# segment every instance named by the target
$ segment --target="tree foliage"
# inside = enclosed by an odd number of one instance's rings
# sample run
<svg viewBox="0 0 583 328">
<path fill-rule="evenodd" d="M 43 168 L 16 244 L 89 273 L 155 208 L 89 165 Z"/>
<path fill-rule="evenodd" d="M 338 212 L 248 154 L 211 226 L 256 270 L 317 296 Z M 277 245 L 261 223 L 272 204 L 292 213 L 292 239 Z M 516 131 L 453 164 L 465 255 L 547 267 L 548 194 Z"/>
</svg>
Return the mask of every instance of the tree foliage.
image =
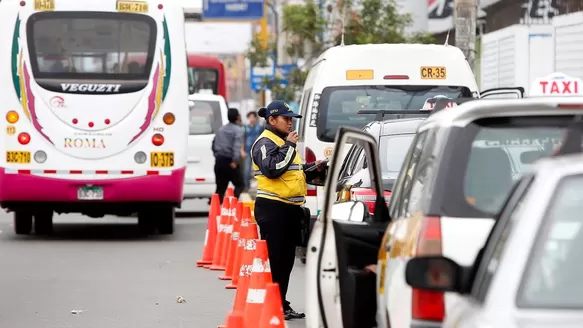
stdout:
<svg viewBox="0 0 583 328">
<path fill-rule="evenodd" d="M 406 30 L 412 21 L 411 16 L 400 14 L 394 0 L 354 0 L 355 2 L 345 1 L 339 10 L 339 15 L 344 17 L 344 44 L 395 43 L 432 43 L 435 39 L 427 33 L 406 34 Z M 332 39 L 332 43 L 326 44 L 322 37 L 332 29 L 337 30 L 342 20 L 338 18 L 333 21 L 325 21 L 325 16 L 313 0 L 308 0 L 302 5 L 284 5 L 282 12 L 281 30 L 286 33 L 286 52 L 296 63 L 299 58 L 309 61 L 323 52 L 327 47 L 341 44 L 341 33 Z M 282 85 L 280 76 L 273 79 L 264 79 L 263 86 L 271 90 L 273 98 L 288 101 L 294 100 L 304 84 L 308 72 L 306 68 L 300 68 L 291 72 L 286 86 Z M 261 46 L 260 40 L 257 36 L 252 39 L 247 55 L 253 67 L 265 67 L 269 54 L 273 53 L 276 45 L 271 43 L 267 50 Z"/>
</svg>

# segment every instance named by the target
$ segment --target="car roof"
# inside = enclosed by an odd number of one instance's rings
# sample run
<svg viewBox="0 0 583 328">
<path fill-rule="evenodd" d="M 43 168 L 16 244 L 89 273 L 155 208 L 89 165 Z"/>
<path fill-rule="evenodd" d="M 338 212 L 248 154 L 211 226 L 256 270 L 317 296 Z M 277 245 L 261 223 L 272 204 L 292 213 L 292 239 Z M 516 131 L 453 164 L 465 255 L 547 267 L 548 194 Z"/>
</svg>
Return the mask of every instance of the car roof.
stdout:
<svg viewBox="0 0 583 328">
<path fill-rule="evenodd" d="M 583 174 L 583 153 L 578 153 L 576 154 L 563 155 L 543 158 L 540 158 L 532 167 L 530 172 L 538 175 L 547 176 L 555 176 L 558 178 L 579 173 Z"/>
<path fill-rule="evenodd" d="M 426 118 L 424 117 L 417 117 L 413 118 L 409 118 L 393 119 L 381 121 L 374 121 L 367 124 L 363 129 L 372 134 L 383 136 L 399 134 L 415 134 L 418 128 Z"/>
<path fill-rule="evenodd" d="M 188 96 L 189 100 L 197 100 L 214 101 L 225 102 L 224 98 L 222 96 L 208 93 L 195 93 Z"/>
<path fill-rule="evenodd" d="M 450 109 L 441 110 L 431 115 L 421 124 L 420 131 L 426 130 L 436 126 L 450 127 L 452 126 L 463 127 L 476 120 L 489 117 L 528 116 L 537 116 L 570 115 L 583 114 L 583 97 L 538 97 L 536 98 L 508 99 L 481 99 L 464 103 Z M 578 107 L 562 108 L 558 108 L 558 105 L 582 105 Z"/>
</svg>

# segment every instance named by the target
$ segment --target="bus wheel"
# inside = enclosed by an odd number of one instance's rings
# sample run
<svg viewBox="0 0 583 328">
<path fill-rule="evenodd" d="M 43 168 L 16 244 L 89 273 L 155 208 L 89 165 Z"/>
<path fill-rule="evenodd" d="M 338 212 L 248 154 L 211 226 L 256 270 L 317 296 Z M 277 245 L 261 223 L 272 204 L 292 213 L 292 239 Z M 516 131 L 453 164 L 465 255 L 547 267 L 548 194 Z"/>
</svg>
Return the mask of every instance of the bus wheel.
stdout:
<svg viewBox="0 0 583 328">
<path fill-rule="evenodd" d="M 152 234 L 155 232 L 154 219 L 155 218 L 153 213 L 152 212 L 147 210 L 143 210 L 138 212 L 138 227 L 141 234 L 146 235 Z"/>
<path fill-rule="evenodd" d="M 27 235 L 31 233 L 32 227 L 33 217 L 32 213 L 21 211 L 15 211 L 14 214 L 14 230 L 16 234 L 21 235 Z"/>
<path fill-rule="evenodd" d="M 46 211 L 44 212 L 39 212 L 34 215 L 34 229 L 36 234 L 42 235 L 46 235 L 52 233 L 53 229 L 53 211 Z"/>
<path fill-rule="evenodd" d="M 174 206 L 161 206 L 155 211 L 156 215 L 155 221 L 157 230 L 161 234 L 173 234 L 174 230 L 175 210 Z"/>
</svg>

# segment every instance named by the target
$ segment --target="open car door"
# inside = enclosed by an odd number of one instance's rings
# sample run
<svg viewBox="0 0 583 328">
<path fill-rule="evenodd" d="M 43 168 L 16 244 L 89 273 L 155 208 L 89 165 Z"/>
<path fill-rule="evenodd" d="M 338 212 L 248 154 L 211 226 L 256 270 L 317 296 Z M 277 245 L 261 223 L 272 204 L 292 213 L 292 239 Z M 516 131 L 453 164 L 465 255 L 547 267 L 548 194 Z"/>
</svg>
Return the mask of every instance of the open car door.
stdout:
<svg viewBox="0 0 583 328">
<path fill-rule="evenodd" d="M 377 263 L 377 256 L 384 232 L 390 220 L 383 189 L 377 142 L 370 134 L 354 128 L 341 127 L 337 133 L 334 151 L 325 186 L 325 196 L 323 210 L 313 228 L 308 245 L 306 276 L 307 327 L 316 328 L 368 328 L 376 326 L 376 274 L 365 269 L 366 266 Z M 369 210 L 363 202 L 351 201 L 336 203 L 336 190 L 342 162 L 340 156 L 344 155 L 344 149 L 354 144 L 358 144 L 365 150 L 368 165 L 365 169 L 369 170 L 372 187 L 376 194 L 374 214 L 370 215 Z"/>
<path fill-rule="evenodd" d="M 494 88 L 485 90 L 480 92 L 480 99 L 488 98 L 495 99 L 517 99 L 524 98 L 524 93 L 525 91 L 523 87 L 506 87 L 502 88 Z"/>
</svg>

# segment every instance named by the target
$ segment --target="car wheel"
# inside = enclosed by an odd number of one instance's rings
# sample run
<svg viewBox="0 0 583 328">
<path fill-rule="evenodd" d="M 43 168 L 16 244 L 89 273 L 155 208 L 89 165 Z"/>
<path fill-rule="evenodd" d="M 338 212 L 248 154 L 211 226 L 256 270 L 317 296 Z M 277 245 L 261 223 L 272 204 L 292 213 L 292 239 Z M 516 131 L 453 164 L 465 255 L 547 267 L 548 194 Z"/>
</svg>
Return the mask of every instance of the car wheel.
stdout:
<svg viewBox="0 0 583 328">
<path fill-rule="evenodd" d="M 150 211 L 146 210 L 143 211 L 139 211 L 137 217 L 138 215 L 138 228 L 141 234 L 146 235 L 155 234 L 154 215 L 155 214 Z"/>
<path fill-rule="evenodd" d="M 33 217 L 32 213 L 21 211 L 15 211 L 14 214 L 14 230 L 16 234 L 21 235 L 27 235 L 31 233 L 32 227 Z"/>
<path fill-rule="evenodd" d="M 175 208 L 172 206 L 162 206 L 155 211 L 154 212 L 156 213 L 155 222 L 157 230 L 159 234 L 173 234 L 174 230 L 175 212 Z"/>
<path fill-rule="evenodd" d="M 36 234 L 43 235 L 47 235 L 52 233 L 53 229 L 53 213 L 52 211 L 48 211 L 46 212 L 36 213 L 34 216 L 34 229 Z"/>
</svg>

